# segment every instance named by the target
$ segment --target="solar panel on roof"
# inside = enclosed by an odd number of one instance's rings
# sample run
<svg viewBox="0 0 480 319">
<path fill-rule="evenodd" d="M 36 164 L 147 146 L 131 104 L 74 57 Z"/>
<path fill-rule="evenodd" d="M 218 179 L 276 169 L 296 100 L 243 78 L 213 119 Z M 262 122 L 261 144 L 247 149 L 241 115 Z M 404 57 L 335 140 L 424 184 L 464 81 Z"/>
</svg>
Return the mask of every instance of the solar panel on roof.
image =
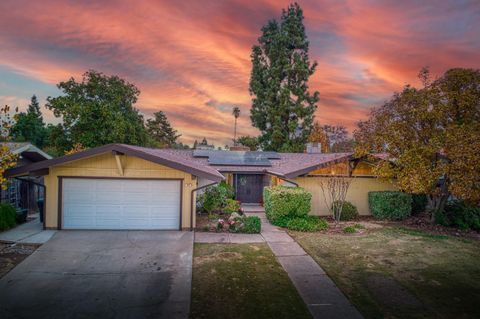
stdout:
<svg viewBox="0 0 480 319">
<path fill-rule="evenodd" d="M 210 164 L 215 165 L 225 165 L 258 166 L 271 166 L 269 159 L 280 159 L 280 155 L 275 152 L 257 152 L 229 151 L 207 150 L 194 150 L 193 155 L 195 157 L 207 157 Z"/>
</svg>

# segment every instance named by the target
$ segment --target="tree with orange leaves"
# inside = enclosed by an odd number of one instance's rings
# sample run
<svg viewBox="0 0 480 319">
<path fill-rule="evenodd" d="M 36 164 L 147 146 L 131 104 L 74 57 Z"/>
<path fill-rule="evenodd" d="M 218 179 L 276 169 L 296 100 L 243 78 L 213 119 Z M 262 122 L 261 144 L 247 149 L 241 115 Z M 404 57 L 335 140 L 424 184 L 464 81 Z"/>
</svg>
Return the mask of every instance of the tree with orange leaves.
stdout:
<svg viewBox="0 0 480 319">
<path fill-rule="evenodd" d="M 325 131 L 323 127 L 316 121 L 313 126 L 311 133 L 308 138 L 308 142 L 311 143 L 320 143 L 322 153 L 326 153 L 329 152 L 329 141 Z"/>
<path fill-rule="evenodd" d="M 423 68 L 419 75 L 424 87 L 419 89 L 406 85 L 401 93 L 395 93 L 391 99 L 379 108 L 373 109 L 368 120 L 359 123 L 359 128 L 354 134 L 357 144 L 356 152 L 358 156 L 371 152 L 387 152 L 391 160 L 380 163 L 375 171 L 382 177 L 395 179 L 402 190 L 409 192 L 427 194 L 432 214 L 432 222 L 435 217 L 435 212 L 442 212 L 450 195 L 476 205 L 480 204 L 480 70 L 458 68 L 449 70 L 441 77 L 431 83 L 428 70 Z"/>
</svg>

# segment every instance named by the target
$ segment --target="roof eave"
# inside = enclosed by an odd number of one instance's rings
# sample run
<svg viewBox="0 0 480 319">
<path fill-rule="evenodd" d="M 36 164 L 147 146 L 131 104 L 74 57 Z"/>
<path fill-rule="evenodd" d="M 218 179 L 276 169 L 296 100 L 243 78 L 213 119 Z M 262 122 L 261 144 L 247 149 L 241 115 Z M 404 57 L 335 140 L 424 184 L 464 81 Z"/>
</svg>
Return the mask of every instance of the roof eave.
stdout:
<svg viewBox="0 0 480 319">
<path fill-rule="evenodd" d="M 176 169 L 184 171 L 196 176 L 204 177 L 216 182 L 220 182 L 226 178 L 217 171 L 213 172 L 210 172 L 176 162 L 175 161 L 150 154 L 137 150 L 132 149 L 125 145 L 115 144 L 109 144 L 103 146 L 72 154 L 24 166 L 12 168 L 5 172 L 5 176 L 9 178 L 14 177 L 27 175 L 31 172 L 58 165 L 109 152 L 116 151 L 129 155 L 138 157 L 148 161 L 167 166 Z"/>
</svg>

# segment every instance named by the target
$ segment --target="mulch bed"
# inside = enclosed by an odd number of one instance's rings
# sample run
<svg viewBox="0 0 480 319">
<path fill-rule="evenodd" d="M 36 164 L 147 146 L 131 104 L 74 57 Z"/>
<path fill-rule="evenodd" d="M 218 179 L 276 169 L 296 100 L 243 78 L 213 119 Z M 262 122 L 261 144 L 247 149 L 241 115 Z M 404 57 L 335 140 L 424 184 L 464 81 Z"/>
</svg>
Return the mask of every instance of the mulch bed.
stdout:
<svg viewBox="0 0 480 319">
<path fill-rule="evenodd" d="M 4 243 L 0 243 L 0 278 L 7 274 L 11 270 L 37 249 L 40 245 L 11 244 Z"/>
<path fill-rule="evenodd" d="M 369 231 L 382 228 L 387 226 L 402 227 L 410 229 L 419 230 L 434 235 L 439 235 L 452 236 L 470 239 L 480 240 L 480 233 L 472 230 L 467 231 L 461 230 L 457 228 L 449 227 L 431 223 L 429 215 L 425 213 L 412 216 L 403 221 L 389 221 L 377 220 L 370 216 L 362 216 L 355 220 L 351 221 L 342 221 L 336 224 L 332 217 L 325 217 L 329 224 L 329 229 L 324 232 L 328 234 L 341 234 L 347 236 L 355 236 L 361 235 Z M 357 232 L 352 234 L 345 234 L 343 230 L 345 227 L 354 225 L 359 224 L 366 228 L 364 229 L 357 229 Z"/>
<path fill-rule="evenodd" d="M 196 231 L 199 232 L 219 232 L 228 233 L 228 226 L 224 227 L 223 231 L 217 231 L 216 227 L 217 223 L 220 218 L 226 221 L 227 223 L 229 216 L 230 218 L 230 214 L 212 214 L 209 219 L 209 215 L 204 213 L 205 214 L 197 214 L 196 219 Z"/>
</svg>

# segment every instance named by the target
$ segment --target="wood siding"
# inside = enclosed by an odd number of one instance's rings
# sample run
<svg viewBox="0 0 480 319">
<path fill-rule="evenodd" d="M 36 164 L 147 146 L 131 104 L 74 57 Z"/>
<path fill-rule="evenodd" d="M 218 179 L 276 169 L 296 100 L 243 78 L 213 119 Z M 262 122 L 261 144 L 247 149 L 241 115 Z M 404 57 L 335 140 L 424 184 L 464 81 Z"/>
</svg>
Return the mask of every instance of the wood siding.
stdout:
<svg viewBox="0 0 480 319">
<path fill-rule="evenodd" d="M 45 176 L 46 194 L 46 204 L 45 227 L 56 229 L 58 226 L 58 196 L 59 192 L 58 177 L 66 177 L 70 176 L 87 177 L 137 178 L 176 179 L 183 179 L 182 204 L 182 217 L 182 228 L 186 228 L 190 227 L 191 200 L 191 190 L 197 186 L 197 179 L 192 178 L 191 174 L 151 162 L 135 157 L 124 155 L 120 157 L 123 168 L 123 177 L 120 173 L 115 158 L 113 154 L 108 153 L 53 167 L 51 167 L 49 175 Z M 195 214 L 193 223 L 195 226 Z"/>
</svg>

